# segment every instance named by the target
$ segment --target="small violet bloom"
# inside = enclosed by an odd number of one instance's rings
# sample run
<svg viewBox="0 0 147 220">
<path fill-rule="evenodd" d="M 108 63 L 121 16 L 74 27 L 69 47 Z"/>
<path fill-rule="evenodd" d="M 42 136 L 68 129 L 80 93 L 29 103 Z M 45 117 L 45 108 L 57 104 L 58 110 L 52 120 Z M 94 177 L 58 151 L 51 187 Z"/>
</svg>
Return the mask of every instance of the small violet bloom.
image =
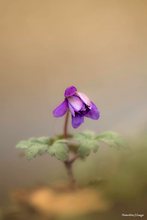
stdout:
<svg viewBox="0 0 147 220">
<path fill-rule="evenodd" d="M 86 117 L 90 118 L 94 120 L 98 120 L 100 116 L 100 114 L 96 106 L 86 95 L 82 93 L 77 91 L 77 89 L 73 86 L 71 86 L 66 89 L 64 94 L 65 98 L 63 102 L 55 109 L 54 108 L 53 115 L 56 117 L 60 117 L 64 115 L 68 111 L 70 111 L 72 116 L 72 124 L 73 128 L 76 128 L 80 126 L 84 121 L 84 117 Z"/>
</svg>

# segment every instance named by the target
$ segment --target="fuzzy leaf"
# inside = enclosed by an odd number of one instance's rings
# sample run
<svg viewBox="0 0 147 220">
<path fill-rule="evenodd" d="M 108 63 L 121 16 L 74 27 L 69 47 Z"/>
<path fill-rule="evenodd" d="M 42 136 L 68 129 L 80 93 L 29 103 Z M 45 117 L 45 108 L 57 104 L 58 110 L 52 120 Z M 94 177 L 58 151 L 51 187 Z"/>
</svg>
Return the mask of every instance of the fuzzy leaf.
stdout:
<svg viewBox="0 0 147 220">
<path fill-rule="evenodd" d="M 107 144 L 112 147 L 116 147 L 119 148 L 124 146 L 124 142 L 122 138 L 119 134 L 115 133 L 116 132 L 106 131 L 108 132 L 104 132 L 98 135 L 97 135 L 96 139 L 101 142 L 103 142 Z"/>
<path fill-rule="evenodd" d="M 24 140 L 19 142 L 16 146 L 16 147 L 25 151 L 25 156 L 26 154 L 27 159 L 32 159 L 47 152 L 48 149 L 50 144 L 50 138 L 48 137 L 40 137 L 38 138 L 31 138 L 25 141 Z"/>
<path fill-rule="evenodd" d="M 93 132 L 85 131 L 87 132 L 82 132 L 74 135 L 75 140 L 78 141 L 79 145 L 78 152 L 80 156 L 81 157 L 83 158 L 87 156 L 91 153 L 91 151 L 95 152 L 97 151 L 99 146 L 98 141 L 94 138 L 96 137 L 94 133 Z"/>
<path fill-rule="evenodd" d="M 34 137 L 29 139 L 28 141 L 29 141 L 37 143 L 46 144 L 50 144 L 51 140 L 51 138 L 47 137 L 43 137 L 45 136 L 37 138 Z"/>
<path fill-rule="evenodd" d="M 32 159 L 36 157 L 45 153 L 46 153 L 46 152 L 48 149 L 48 145 L 46 144 L 33 143 L 31 147 L 27 149 L 26 154 L 27 159 Z"/>
<path fill-rule="evenodd" d="M 19 142 L 16 146 L 16 148 L 19 148 L 25 150 L 29 148 L 32 144 L 31 142 L 27 140 L 28 141 L 23 140 Z"/>
<path fill-rule="evenodd" d="M 64 160 L 68 159 L 68 155 L 69 149 L 64 141 L 65 140 L 56 140 L 48 150 L 48 152 L 51 156 L 55 156 L 58 160 L 66 161 Z"/>
</svg>

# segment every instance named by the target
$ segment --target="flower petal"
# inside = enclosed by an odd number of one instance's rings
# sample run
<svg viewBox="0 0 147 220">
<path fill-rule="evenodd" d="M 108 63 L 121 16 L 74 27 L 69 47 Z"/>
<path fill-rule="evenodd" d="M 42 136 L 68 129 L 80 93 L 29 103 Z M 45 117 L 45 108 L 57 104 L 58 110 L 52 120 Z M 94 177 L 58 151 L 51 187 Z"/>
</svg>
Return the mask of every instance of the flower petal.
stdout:
<svg viewBox="0 0 147 220">
<path fill-rule="evenodd" d="M 100 113 L 96 106 L 93 102 L 91 102 L 92 106 L 88 113 L 85 114 L 86 117 L 96 120 L 98 120 L 100 116 Z"/>
<path fill-rule="evenodd" d="M 72 96 L 67 98 L 69 103 L 73 108 L 76 112 L 77 112 L 81 110 L 83 106 L 83 102 L 82 101 L 79 97 L 76 96 Z"/>
<path fill-rule="evenodd" d="M 69 97 L 75 94 L 77 90 L 76 87 L 72 86 L 68 87 L 65 91 L 64 95 L 65 97 Z"/>
<path fill-rule="evenodd" d="M 77 114 L 74 118 L 74 116 L 72 116 L 72 124 L 73 128 L 76 128 L 80 126 L 84 121 L 84 117 Z"/>
<path fill-rule="evenodd" d="M 68 106 L 70 111 L 73 116 L 75 116 L 75 112 L 73 107 L 71 106 L 69 102 L 68 101 Z"/>
<path fill-rule="evenodd" d="M 76 92 L 76 93 L 80 98 L 88 107 L 92 107 L 90 99 L 83 93 L 79 92 Z"/>
<path fill-rule="evenodd" d="M 53 114 L 55 117 L 60 117 L 64 115 L 67 111 L 68 109 L 68 105 L 67 100 L 64 100 L 58 107 L 54 109 Z"/>
</svg>

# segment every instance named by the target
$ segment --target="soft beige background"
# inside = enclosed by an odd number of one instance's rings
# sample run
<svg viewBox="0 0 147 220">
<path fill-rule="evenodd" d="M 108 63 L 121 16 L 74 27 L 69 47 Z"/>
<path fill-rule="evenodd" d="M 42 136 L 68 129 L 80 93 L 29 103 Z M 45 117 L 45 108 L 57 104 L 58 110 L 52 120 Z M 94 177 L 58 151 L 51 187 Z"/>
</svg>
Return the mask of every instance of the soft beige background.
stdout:
<svg viewBox="0 0 147 220">
<path fill-rule="evenodd" d="M 147 129 L 147 89 L 146 85 L 147 79 L 147 0 L 53 0 L 1 0 L 0 5 L 0 120 L 1 129 L 0 136 L 0 197 L 4 196 L 5 192 L 18 186 L 27 185 L 42 181 L 46 181 L 50 178 L 63 178 L 63 171 L 60 167 L 60 163 L 46 157 L 36 160 L 32 162 L 28 162 L 18 157 L 18 152 L 15 148 L 15 144 L 20 140 L 33 136 L 50 135 L 61 132 L 62 128 L 63 119 L 54 119 L 52 115 L 52 110 L 63 98 L 63 93 L 65 88 L 70 85 L 75 85 L 82 91 L 88 94 L 91 98 L 99 107 L 101 111 L 101 120 L 97 121 L 86 120 L 79 130 L 88 129 L 93 129 L 97 132 L 111 129 L 131 137 L 139 134 Z"/>
</svg>

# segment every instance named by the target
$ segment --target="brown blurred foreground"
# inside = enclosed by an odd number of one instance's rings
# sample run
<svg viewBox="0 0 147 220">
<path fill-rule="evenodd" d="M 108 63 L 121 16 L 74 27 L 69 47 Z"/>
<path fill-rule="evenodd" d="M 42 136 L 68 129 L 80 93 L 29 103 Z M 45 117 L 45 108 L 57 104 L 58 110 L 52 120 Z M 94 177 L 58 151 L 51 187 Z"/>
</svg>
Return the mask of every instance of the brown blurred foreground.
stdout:
<svg viewBox="0 0 147 220">
<path fill-rule="evenodd" d="M 98 212 L 99 211 L 104 211 L 108 209 L 108 203 L 104 199 L 101 193 L 91 188 L 79 188 L 71 190 L 67 187 L 54 188 L 44 187 L 35 188 L 31 189 L 24 189 L 18 190 L 12 193 L 11 197 L 12 201 L 12 208 L 5 214 L 3 219 L 20 219 L 18 220 L 25 219 L 36 219 L 36 217 L 40 219 L 57 219 L 60 217 L 75 217 Z"/>
</svg>

